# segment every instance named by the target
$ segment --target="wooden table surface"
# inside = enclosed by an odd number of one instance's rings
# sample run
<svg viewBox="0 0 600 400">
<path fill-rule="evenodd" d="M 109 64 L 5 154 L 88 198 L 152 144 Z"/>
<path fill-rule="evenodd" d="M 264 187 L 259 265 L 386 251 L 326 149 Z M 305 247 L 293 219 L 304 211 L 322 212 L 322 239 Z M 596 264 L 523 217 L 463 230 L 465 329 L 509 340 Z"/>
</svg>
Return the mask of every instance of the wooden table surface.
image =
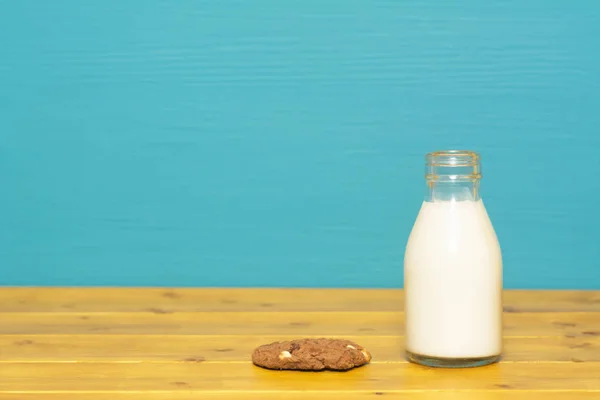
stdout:
<svg viewBox="0 0 600 400">
<path fill-rule="evenodd" d="M 433 369 L 407 363 L 403 356 L 402 290 L 220 289 L 0 288 L 0 399 L 104 400 L 231 399 L 344 399 L 391 398 L 421 400 L 440 399 L 506 399 L 583 400 L 600 399 L 600 292 L 570 291 L 505 291 L 505 355 L 502 363 L 480 368 L 453 370 Z M 333 372 L 310 373 L 264 370 L 251 364 L 250 355 L 255 346 L 274 341 L 309 336 L 345 337 L 364 345 L 374 355 L 371 364 L 345 373 Z"/>
</svg>

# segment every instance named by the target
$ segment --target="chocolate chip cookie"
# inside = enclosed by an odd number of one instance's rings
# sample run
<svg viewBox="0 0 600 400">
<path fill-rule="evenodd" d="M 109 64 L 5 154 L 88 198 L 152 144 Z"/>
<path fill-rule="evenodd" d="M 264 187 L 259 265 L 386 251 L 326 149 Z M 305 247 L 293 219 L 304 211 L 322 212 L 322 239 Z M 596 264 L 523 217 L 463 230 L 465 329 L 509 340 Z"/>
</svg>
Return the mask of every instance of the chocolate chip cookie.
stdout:
<svg viewBox="0 0 600 400">
<path fill-rule="evenodd" d="M 371 359 L 370 353 L 361 346 L 349 340 L 321 338 L 314 339 L 300 339 L 289 341 L 276 342 L 259 346 L 253 351 L 252 360 L 255 365 L 268 369 L 283 370 L 292 370 L 315 371 L 327 370 L 344 371 L 367 364 Z"/>
</svg>

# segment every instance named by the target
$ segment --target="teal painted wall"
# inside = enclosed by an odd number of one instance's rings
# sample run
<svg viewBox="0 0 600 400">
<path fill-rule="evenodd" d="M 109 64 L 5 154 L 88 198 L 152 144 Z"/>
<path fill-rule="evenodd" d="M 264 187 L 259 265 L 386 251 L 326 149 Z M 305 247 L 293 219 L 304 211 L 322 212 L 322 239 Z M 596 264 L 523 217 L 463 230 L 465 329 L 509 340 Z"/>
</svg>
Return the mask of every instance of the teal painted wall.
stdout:
<svg viewBox="0 0 600 400">
<path fill-rule="evenodd" d="M 509 1 L 360 1 L 344 0 L 166 1 L 0 0 L 0 285 L 156 285 L 401 287 L 404 245 L 423 197 L 423 156 L 428 150 L 455 147 L 481 151 L 484 163 L 483 195 L 504 249 L 506 288 L 600 288 L 600 2 L 587 1 L 517 0 Z"/>
</svg>

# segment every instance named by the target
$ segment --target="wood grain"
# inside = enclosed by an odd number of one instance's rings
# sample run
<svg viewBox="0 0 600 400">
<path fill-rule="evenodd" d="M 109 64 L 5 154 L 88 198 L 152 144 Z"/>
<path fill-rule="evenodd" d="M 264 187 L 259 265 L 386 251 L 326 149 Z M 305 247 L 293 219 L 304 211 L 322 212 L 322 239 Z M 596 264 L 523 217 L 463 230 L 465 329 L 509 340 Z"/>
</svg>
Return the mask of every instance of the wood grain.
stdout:
<svg viewBox="0 0 600 400">
<path fill-rule="evenodd" d="M 267 336 L 241 335 L 68 335 L 0 335 L 0 363 L 13 362 L 122 362 L 126 363 L 149 362 L 169 363 L 174 362 L 194 362 L 199 360 L 210 362 L 249 361 L 253 349 L 259 345 L 281 340 L 291 340 L 299 336 L 275 335 Z M 525 338 L 505 338 L 504 343 L 504 354 L 503 362 L 600 362 L 600 336 L 582 336 L 568 337 L 557 337 Z M 399 336 L 343 336 L 366 347 L 373 355 L 372 363 L 406 362 L 404 355 L 404 338 Z"/>
<path fill-rule="evenodd" d="M 238 363 L 174 363 L 157 365 L 153 363 L 124 364 L 116 363 L 18 363 L 1 364 L 0 387 L 2 391 L 74 391 L 121 390 L 180 391 L 193 390 L 213 391 L 222 390 L 243 392 L 248 391 L 298 390 L 319 391 L 367 391 L 394 390 L 398 391 L 425 390 L 490 390 L 507 389 L 530 390 L 595 390 L 600 392 L 600 363 L 503 363 L 488 367 L 449 371 L 426 368 L 412 364 L 398 363 L 373 364 L 343 373 L 332 373 L 326 372 L 317 374 L 269 371 L 253 366 L 250 362 Z"/>
<path fill-rule="evenodd" d="M 555 391 L 543 390 L 503 390 L 435 391 L 369 391 L 361 392 L 339 391 L 287 391 L 283 394 L 279 391 L 261 391 L 240 393 L 239 391 L 205 391 L 192 389 L 184 392 L 171 390 L 159 392 L 147 391 L 116 391 L 104 392 L 100 391 L 92 392 L 53 392 L 40 391 L 34 392 L 0 393 L 0 400 L 113 400 L 117 399 L 130 400 L 196 400 L 203 398 L 232 400 L 230 399 L 259 400 L 285 399 L 296 400 L 304 399 L 327 400 L 372 400 L 390 399 L 413 400 L 530 400 L 539 396 L 546 400 L 597 400 L 600 396 L 600 392 L 596 391 L 568 390 Z"/>
<path fill-rule="evenodd" d="M 204 398 L 233 399 L 241 397 L 251 399 L 348 399 L 389 398 L 425 400 L 526 399 L 543 397 L 547 400 L 588 400 L 600 397 L 600 314 L 596 307 L 600 292 L 568 291 L 506 291 L 504 320 L 504 356 L 501 363 L 481 368 L 458 370 L 431 369 L 407 363 L 404 356 L 402 292 L 397 290 L 231 289 L 114 289 L 9 288 L 0 290 L 0 400 L 148 399 L 153 400 Z M 259 344 L 305 336 L 335 336 L 349 338 L 367 347 L 374 355 L 370 365 L 345 373 L 289 373 L 263 370 L 250 364 L 250 353 Z"/>
<path fill-rule="evenodd" d="M 150 310 L 164 310 L 168 312 L 247 311 L 263 312 L 274 311 L 402 311 L 404 302 L 403 290 L 389 289 L 336 289 L 268 288 L 264 289 L 202 288 L 87 288 L 83 290 L 76 288 L 42 288 L 12 287 L 0 289 L 0 312 L 142 312 Z M 600 292 L 578 290 L 549 291 L 541 290 L 505 290 L 503 299 L 506 312 L 600 311 Z"/>
<path fill-rule="evenodd" d="M 146 312 L 106 312 L 82 313 L 24 312 L 0 313 L 0 334 L 169 334 L 174 335 L 195 334 L 209 335 L 226 334 L 263 335 L 367 335 L 386 336 L 403 334 L 403 312 L 232 312 L 228 313 L 210 312 L 179 312 L 173 313 L 163 310 L 154 309 Z M 597 313 L 585 312 L 570 312 L 560 313 L 547 312 L 543 313 L 505 313 L 504 318 L 504 335 L 513 337 L 522 336 L 539 337 L 552 336 L 596 336 L 600 330 L 600 319 Z"/>
</svg>

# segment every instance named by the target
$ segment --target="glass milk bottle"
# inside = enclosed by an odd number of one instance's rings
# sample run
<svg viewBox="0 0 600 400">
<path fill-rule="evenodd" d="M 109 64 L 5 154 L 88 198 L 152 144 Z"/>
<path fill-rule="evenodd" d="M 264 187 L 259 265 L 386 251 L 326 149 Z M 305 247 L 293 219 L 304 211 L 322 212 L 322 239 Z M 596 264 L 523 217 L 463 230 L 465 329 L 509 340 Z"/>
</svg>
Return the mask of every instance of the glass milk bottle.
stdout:
<svg viewBox="0 0 600 400">
<path fill-rule="evenodd" d="M 407 242 L 404 263 L 405 293 L 405 326 L 406 350 L 409 361 L 433 367 L 472 367 L 484 365 L 499 361 L 502 350 L 502 260 L 500 246 L 480 194 L 481 167 L 479 154 L 471 151 L 450 150 L 426 154 L 426 174 L 427 192 Z"/>
</svg>

